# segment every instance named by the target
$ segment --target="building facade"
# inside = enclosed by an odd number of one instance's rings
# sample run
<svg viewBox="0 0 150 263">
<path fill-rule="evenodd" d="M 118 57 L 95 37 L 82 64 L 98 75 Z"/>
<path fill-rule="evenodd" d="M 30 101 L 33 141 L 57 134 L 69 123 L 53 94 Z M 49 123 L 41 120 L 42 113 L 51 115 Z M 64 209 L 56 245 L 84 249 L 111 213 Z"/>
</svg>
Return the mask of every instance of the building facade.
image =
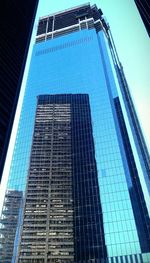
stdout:
<svg viewBox="0 0 150 263">
<path fill-rule="evenodd" d="M 22 206 L 21 201 L 22 203 L 22 191 L 10 190 L 8 190 L 5 195 L 5 197 L 2 214 L 0 222 L 1 223 L 0 234 L 0 240 L 1 244 L 0 251 L 0 256 L 1 262 L 11 262 L 13 256 L 14 250 L 14 244 L 16 236 L 18 223 L 19 219 L 20 207 Z"/>
<path fill-rule="evenodd" d="M 25 206 L 23 218 L 23 227 L 21 235 L 19 258 L 18 262 L 29 262 L 29 259 L 35 260 L 40 263 L 49 262 L 88 262 L 91 258 L 98 262 L 106 258 L 106 249 L 104 239 L 103 223 L 101 205 L 99 192 L 97 171 L 95 157 L 94 143 L 92 133 L 92 128 L 88 95 L 84 94 L 64 94 L 60 95 L 42 95 L 38 97 L 38 102 L 35 120 L 34 132 L 26 194 Z"/>
<path fill-rule="evenodd" d="M 148 153 L 123 70 L 116 51 L 110 29 L 103 17 L 102 11 L 95 6 L 87 4 L 40 18 L 36 40 L 33 51 L 24 99 L 10 171 L 7 188 L 23 192 L 23 205 L 19 207 L 22 213 L 18 220 L 17 237 L 14 243 L 14 249 L 13 262 L 40 262 L 39 257 L 44 262 L 74 262 L 78 263 L 99 262 L 123 262 L 150 263 L 150 257 L 150 161 Z M 60 204 L 55 204 L 54 200 L 60 200 Z M 62 246 L 62 237 L 64 242 Z"/>
<path fill-rule="evenodd" d="M 0 1 L 0 36 L 1 42 L 0 46 L 1 50 L 0 55 L 0 66 L 1 64 L 0 73 L 0 127 L 1 125 L 0 134 L 0 182 L 2 176 L 6 155 L 10 137 L 17 104 L 20 90 L 27 56 L 34 22 L 38 4 L 38 0 L 31 0 L 23 1 L 17 0 L 13 1 L 5 0 Z"/>
</svg>

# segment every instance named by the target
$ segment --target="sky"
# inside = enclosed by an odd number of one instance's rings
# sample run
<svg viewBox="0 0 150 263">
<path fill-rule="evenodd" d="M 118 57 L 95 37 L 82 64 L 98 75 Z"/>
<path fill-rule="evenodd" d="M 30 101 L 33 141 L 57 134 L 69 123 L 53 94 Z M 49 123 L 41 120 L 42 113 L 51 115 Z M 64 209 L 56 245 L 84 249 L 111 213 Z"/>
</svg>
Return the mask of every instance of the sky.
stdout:
<svg viewBox="0 0 150 263">
<path fill-rule="evenodd" d="M 150 101 L 150 38 L 149 38 L 144 25 L 137 8 L 133 0 L 94 0 L 90 1 L 91 5 L 96 4 L 100 8 L 101 8 L 106 19 L 110 26 L 116 46 L 119 56 L 121 62 L 123 66 L 127 80 L 135 106 L 141 125 L 143 129 L 144 135 L 149 148 L 150 150 L 150 123 L 149 119 L 150 113 L 150 109 L 149 105 Z M 87 3 L 83 0 L 40 0 L 34 29 L 33 38 L 33 42 L 36 33 L 39 17 L 43 16 L 59 11 L 78 5 Z M 30 48 L 32 50 L 32 43 Z"/>
<path fill-rule="evenodd" d="M 139 119 L 149 149 L 150 151 L 150 106 L 149 108 L 150 100 L 150 38 L 149 38 L 137 8 L 133 0 L 90 0 L 91 5 L 96 4 L 100 8 L 101 8 L 106 19 L 110 26 L 121 63 L 122 63 L 127 81 L 129 85 L 130 90 Z M 85 4 L 85 0 L 39 0 L 39 4 L 34 27 L 30 45 L 28 57 L 24 76 L 22 84 L 20 96 L 12 132 L 11 138 L 4 170 L 4 174 L 1 185 L 1 197 L 3 197 L 6 188 L 9 171 L 17 129 L 26 83 L 32 52 L 33 45 L 34 45 L 39 17 L 43 16 L 75 6 Z M 3 198 L 0 199 L 0 211 L 3 203 Z"/>
</svg>

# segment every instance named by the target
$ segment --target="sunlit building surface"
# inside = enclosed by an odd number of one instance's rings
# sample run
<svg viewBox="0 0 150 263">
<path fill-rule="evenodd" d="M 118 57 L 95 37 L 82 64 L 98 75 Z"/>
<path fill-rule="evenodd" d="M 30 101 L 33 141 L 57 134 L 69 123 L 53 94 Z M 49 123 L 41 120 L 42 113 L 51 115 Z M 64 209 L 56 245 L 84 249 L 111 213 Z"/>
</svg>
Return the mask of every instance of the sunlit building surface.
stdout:
<svg viewBox="0 0 150 263">
<path fill-rule="evenodd" d="M 87 4 L 46 16 L 40 19 L 33 51 L 17 135 L 9 176 L 7 188 L 16 191 L 23 191 L 23 203 L 18 222 L 15 239 L 12 262 L 30 263 L 41 262 L 73 262 L 77 263 L 104 262 L 116 263 L 120 262 L 137 263 L 150 263 L 150 257 L 150 161 L 149 156 L 122 67 L 118 57 L 109 27 L 104 19 L 101 11 L 95 6 Z"/>
</svg>

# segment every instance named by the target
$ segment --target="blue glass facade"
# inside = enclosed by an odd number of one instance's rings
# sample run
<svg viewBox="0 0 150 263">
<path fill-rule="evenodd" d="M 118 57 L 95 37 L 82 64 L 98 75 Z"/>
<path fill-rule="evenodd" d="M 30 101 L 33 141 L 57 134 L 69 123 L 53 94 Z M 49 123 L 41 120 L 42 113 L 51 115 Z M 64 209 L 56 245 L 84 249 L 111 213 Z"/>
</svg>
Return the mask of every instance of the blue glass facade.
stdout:
<svg viewBox="0 0 150 263">
<path fill-rule="evenodd" d="M 28 172 L 36 110 L 37 96 L 44 94 L 88 94 L 90 104 L 95 153 L 97 168 L 99 189 L 102 211 L 105 242 L 109 262 L 150 262 L 150 258 L 149 232 L 149 220 L 147 202 L 143 193 L 140 177 L 144 177 L 144 172 L 139 174 L 137 164 L 138 148 L 133 150 L 128 133 L 128 128 L 123 116 L 126 104 L 122 112 L 119 96 L 112 69 L 112 65 L 108 51 L 109 46 L 107 37 L 103 29 L 98 30 L 94 28 L 90 28 L 77 31 L 51 39 L 37 43 L 34 46 L 28 78 L 16 140 L 10 171 L 7 189 L 25 192 Z M 18 246 L 17 241 L 14 245 Z"/>
</svg>

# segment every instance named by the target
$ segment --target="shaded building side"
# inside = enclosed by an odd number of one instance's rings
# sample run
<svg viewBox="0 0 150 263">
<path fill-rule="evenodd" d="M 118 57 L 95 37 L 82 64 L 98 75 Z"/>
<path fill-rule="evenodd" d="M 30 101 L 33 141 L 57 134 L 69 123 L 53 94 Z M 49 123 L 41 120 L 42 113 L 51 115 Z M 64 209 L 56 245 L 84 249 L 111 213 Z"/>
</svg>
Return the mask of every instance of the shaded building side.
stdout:
<svg viewBox="0 0 150 263">
<path fill-rule="evenodd" d="M 1 128 L 0 133 L 0 181 L 2 175 L 5 159 L 14 118 L 22 80 L 24 70 L 31 36 L 32 31 L 38 3 L 38 0 L 30 0 L 26 1 L 12 0 L 13 1 L 5 0 L 0 1 L 0 51 L 0 113 L 0 124 Z"/>
<path fill-rule="evenodd" d="M 144 24 L 146 29 L 149 36 L 150 38 L 150 6 L 148 2 L 149 1 L 143 0 L 135 0 L 135 3 L 138 9 Z"/>
</svg>

